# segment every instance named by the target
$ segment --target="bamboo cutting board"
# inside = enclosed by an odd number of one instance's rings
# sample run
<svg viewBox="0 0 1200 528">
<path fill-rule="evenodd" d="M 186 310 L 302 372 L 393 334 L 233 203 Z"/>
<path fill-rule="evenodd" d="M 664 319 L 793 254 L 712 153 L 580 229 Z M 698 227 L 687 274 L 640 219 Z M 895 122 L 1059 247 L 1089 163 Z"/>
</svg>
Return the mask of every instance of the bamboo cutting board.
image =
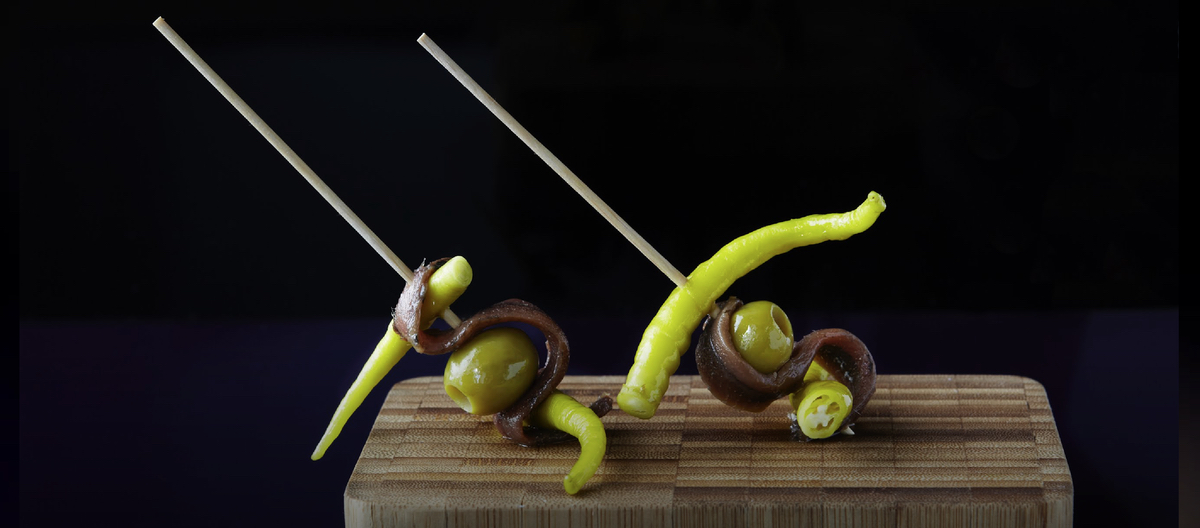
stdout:
<svg viewBox="0 0 1200 528">
<path fill-rule="evenodd" d="M 464 414 L 444 393 L 440 376 L 404 380 L 392 388 L 348 483 L 344 499 L 346 524 L 351 527 L 568 526 L 605 527 L 949 527 L 1068 527 L 1072 523 L 1073 484 L 1043 386 L 1031 379 L 1011 376 L 882 376 L 854 431 L 858 434 L 805 443 L 790 441 L 785 397 L 760 414 L 735 410 L 714 399 L 698 376 L 673 376 L 669 392 L 652 420 L 641 420 L 615 410 L 604 418 L 609 445 L 602 467 L 577 496 L 566 495 L 560 482 L 579 455 L 578 443 L 526 449 L 501 439 L 489 418 Z M 615 396 L 625 377 L 567 377 L 559 387 L 586 404 L 605 391 Z"/>
</svg>

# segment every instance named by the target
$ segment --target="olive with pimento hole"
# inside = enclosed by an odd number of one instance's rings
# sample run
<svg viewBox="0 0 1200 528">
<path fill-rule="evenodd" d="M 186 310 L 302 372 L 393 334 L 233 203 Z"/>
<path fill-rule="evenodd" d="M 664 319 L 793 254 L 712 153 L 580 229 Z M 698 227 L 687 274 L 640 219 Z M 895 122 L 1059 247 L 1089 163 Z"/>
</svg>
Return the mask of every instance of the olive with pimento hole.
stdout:
<svg viewBox="0 0 1200 528">
<path fill-rule="evenodd" d="M 444 373 L 444 387 L 448 396 L 466 412 L 478 415 L 490 415 L 509 407 L 531 386 L 537 371 L 538 356 L 533 344 L 525 333 L 516 328 L 501 328 L 487 329 L 450 354 Z"/>
<path fill-rule="evenodd" d="M 511 299 L 497 303 L 463 320 L 459 326 L 448 330 L 433 329 L 421 323 L 426 318 L 428 286 L 433 272 L 443 260 L 419 268 L 402 293 L 395 310 L 393 330 L 422 355 L 452 354 L 443 376 L 447 395 L 466 411 L 480 415 L 493 414 L 493 424 L 504 438 L 527 448 L 578 439 L 581 449 L 580 457 L 563 480 L 564 489 L 571 494 L 577 493 L 598 468 L 606 449 L 606 434 L 599 418 L 612 410 L 612 399 L 604 394 L 589 406 L 584 406 L 555 388 L 564 378 L 569 359 L 569 349 L 565 333 L 547 314 L 531 303 L 518 299 Z M 542 367 L 537 368 L 537 354 L 530 339 L 520 330 L 497 325 L 520 323 L 532 327 L 545 338 L 547 357 Z"/>
<path fill-rule="evenodd" d="M 760 373 L 768 374 L 777 370 L 791 357 L 794 343 L 791 323 L 782 309 L 770 301 L 756 301 L 744 305 L 734 313 L 732 320 L 732 329 L 734 345 L 743 358 Z"/>
</svg>

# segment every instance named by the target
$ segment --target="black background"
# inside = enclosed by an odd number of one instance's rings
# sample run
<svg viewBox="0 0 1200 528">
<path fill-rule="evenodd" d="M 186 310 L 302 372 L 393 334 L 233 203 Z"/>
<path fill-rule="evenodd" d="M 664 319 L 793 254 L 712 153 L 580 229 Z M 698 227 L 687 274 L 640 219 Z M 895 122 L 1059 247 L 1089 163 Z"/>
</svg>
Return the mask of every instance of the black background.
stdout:
<svg viewBox="0 0 1200 528">
<path fill-rule="evenodd" d="M 731 295 L 776 301 L 803 327 L 845 326 L 871 344 L 883 372 L 1021 374 L 1046 384 L 1075 478 L 1077 524 L 1163 520 L 1175 514 L 1179 275 L 1178 8 L 1175 2 L 984 2 L 952 7 L 932 2 L 842 7 L 796 2 L 545 2 L 515 6 L 478 2 L 306 8 L 291 4 L 148 9 L 17 5 L 8 37 L 10 182 L 19 197 L 21 504 L 23 522 L 93 518 L 115 522 L 151 503 L 149 522 L 292 521 L 326 525 L 340 523 L 340 494 L 383 391 L 370 398 L 324 461 L 308 462 L 306 454 L 383 327 L 403 282 L 149 24 L 161 14 L 407 264 L 461 253 L 475 268 L 475 283 L 454 308 L 462 316 L 510 296 L 530 300 L 557 318 L 573 339 L 573 374 L 624 374 L 642 329 L 673 286 L 414 42 L 424 31 L 684 274 L 731 239 L 764 225 L 809 214 L 851 210 L 874 189 L 890 206 L 872 229 L 851 239 L 792 251 L 739 280 Z M 438 358 L 407 358 L 385 383 L 441 372 Z M 1167 383 L 1128 381 L 1129 370 L 1169 372 Z"/>
</svg>

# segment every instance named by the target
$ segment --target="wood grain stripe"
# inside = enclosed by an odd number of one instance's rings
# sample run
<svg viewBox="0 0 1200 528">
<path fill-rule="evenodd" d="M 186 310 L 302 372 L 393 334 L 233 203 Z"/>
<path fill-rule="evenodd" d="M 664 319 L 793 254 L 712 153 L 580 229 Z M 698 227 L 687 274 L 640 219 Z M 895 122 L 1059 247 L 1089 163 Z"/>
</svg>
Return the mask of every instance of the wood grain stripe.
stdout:
<svg viewBox="0 0 1200 528">
<path fill-rule="evenodd" d="M 391 389 L 345 490 L 347 526 L 925 526 L 1071 526 L 1073 496 L 1071 476 L 1043 387 L 1033 380 L 1012 376 L 884 376 L 855 428 L 856 435 L 800 444 L 789 439 L 786 401 L 777 401 L 761 414 L 730 409 L 710 395 L 699 377 L 676 377 L 654 420 L 639 420 L 616 410 L 604 419 L 609 441 L 607 455 L 597 474 L 577 496 L 565 495 L 560 481 L 579 454 L 575 443 L 526 450 L 500 438 L 489 418 L 464 414 L 444 394 L 440 378 L 419 378 L 399 383 Z M 585 403 L 604 393 L 615 394 L 624 377 L 567 377 L 559 387 Z"/>
</svg>

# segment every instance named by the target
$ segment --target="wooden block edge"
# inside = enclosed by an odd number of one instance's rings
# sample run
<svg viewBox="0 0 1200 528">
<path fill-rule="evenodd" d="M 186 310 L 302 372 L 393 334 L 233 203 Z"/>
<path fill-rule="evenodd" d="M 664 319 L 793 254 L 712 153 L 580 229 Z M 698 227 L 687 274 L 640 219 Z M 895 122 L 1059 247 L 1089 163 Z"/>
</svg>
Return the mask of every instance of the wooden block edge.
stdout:
<svg viewBox="0 0 1200 528">
<path fill-rule="evenodd" d="M 392 387 L 393 390 L 409 385 L 418 385 L 430 383 L 441 380 L 442 376 L 423 376 L 421 377 L 409 378 L 396 383 Z"/>
</svg>

